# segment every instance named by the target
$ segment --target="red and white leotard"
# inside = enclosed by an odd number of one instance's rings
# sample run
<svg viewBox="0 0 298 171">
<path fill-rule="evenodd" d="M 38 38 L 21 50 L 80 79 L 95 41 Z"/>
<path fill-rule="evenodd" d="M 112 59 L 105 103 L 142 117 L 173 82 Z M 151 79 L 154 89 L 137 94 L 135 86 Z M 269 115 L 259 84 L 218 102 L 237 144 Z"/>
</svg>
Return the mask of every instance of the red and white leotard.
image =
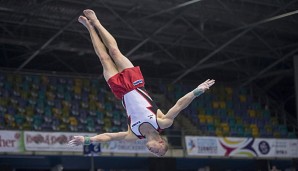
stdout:
<svg viewBox="0 0 298 171">
<path fill-rule="evenodd" d="M 132 132 L 139 138 L 146 138 L 140 133 L 139 129 L 140 125 L 144 123 L 148 123 L 152 125 L 152 127 L 159 131 L 161 130 L 158 124 L 157 119 L 157 112 L 158 108 L 146 91 L 144 87 L 145 83 L 141 72 L 139 67 L 135 67 L 131 68 L 128 68 L 110 78 L 108 81 L 108 85 L 109 85 L 112 91 L 117 98 L 122 100 L 123 105 L 126 110 L 128 117 L 128 123 Z"/>
</svg>

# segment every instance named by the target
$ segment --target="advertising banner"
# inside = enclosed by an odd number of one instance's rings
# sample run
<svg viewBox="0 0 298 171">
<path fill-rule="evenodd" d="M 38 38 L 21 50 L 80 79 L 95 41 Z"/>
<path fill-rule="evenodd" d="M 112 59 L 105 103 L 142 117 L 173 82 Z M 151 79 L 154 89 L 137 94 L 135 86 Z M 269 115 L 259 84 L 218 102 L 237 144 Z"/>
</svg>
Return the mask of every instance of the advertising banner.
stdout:
<svg viewBox="0 0 298 171">
<path fill-rule="evenodd" d="M 221 138 L 217 137 L 207 137 L 189 136 L 185 136 L 187 154 L 191 156 L 207 156 L 230 157 L 249 157 L 270 158 L 274 157 L 283 158 L 291 158 L 298 157 L 298 140 L 290 139 L 277 139 L 255 138 L 245 138 L 225 137 Z"/>
<path fill-rule="evenodd" d="M 42 132 L 28 131 L 24 131 L 24 140 L 25 150 L 30 151 L 76 151 L 81 152 L 83 151 L 83 147 L 82 145 L 74 147 L 71 147 L 67 145 L 70 140 L 75 136 L 79 135 L 83 136 L 87 135 L 89 136 L 93 136 L 96 134 L 84 133 L 80 133 L 60 132 Z"/>
<path fill-rule="evenodd" d="M 24 151 L 24 147 L 22 142 L 22 132 L 20 131 L 11 131 L 1 130 L 0 133 L 0 152 L 20 152 Z"/>
</svg>

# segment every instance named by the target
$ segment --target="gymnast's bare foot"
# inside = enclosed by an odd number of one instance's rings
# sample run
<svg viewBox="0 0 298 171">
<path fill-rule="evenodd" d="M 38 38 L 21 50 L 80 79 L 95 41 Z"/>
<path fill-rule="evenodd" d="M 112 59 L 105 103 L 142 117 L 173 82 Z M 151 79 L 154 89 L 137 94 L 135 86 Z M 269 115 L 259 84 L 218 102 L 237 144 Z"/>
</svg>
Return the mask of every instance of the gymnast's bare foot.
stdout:
<svg viewBox="0 0 298 171">
<path fill-rule="evenodd" d="M 78 19 L 78 21 L 82 24 L 88 29 L 92 27 L 93 27 L 90 22 L 86 17 L 82 16 L 81 15 Z"/>
<path fill-rule="evenodd" d="M 98 22 L 100 21 L 98 20 L 96 15 L 94 11 L 89 9 L 87 9 L 83 11 L 84 15 L 93 23 Z"/>
</svg>

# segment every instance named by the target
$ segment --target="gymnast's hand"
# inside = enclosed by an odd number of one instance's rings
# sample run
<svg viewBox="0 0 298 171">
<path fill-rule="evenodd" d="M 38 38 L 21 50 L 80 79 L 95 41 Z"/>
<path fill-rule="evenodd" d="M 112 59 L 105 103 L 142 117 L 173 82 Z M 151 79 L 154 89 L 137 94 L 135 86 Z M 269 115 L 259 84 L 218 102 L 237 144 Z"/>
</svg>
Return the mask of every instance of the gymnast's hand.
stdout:
<svg viewBox="0 0 298 171">
<path fill-rule="evenodd" d="M 80 145 L 84 143 L 84 136 L 74 136 L 72 140 L 68 142 L 68 145 L 71 146 L 76 146 Z"/>
<path fill-rule="evenodd" d="M 198 89 L 203 92 L 204 92 L 210 88 L 215 82 L 216 81 L 212 79 L 212 80 L 209 79 L 207 80 L 198 86 L 197 89 Z"/>
</svg>

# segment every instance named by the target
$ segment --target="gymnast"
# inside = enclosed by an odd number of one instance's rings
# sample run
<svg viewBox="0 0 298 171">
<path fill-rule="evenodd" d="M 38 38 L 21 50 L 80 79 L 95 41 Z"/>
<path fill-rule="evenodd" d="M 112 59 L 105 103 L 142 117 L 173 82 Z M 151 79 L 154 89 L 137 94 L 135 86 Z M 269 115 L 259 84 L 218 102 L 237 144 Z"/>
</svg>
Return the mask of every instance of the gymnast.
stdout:
<svg viewBox="0 0 298 171">
<path fill-rule="evenodd" d="M 74 136 L 68 145 L 75 146 L 82 144 L 89 144 L 95 142 L 105 142 L 119 140 L 133 141 L 144 138 L 146 139 L 146 146 L 150 152 L 157 156 L 164 156 L 168 149 L 168 143 L 164 138 L 159 135 L 160 131 L 171 126 L 176 116 L 194 100 L 198 96 L 202 94 L 214 84 L 215 80 L 208 79 L 192 91 L 188 93 L 178 100 L 174 106 L 164 115 L 148 94 L 144 87 L 145 83 L 139 66 L 134 66 L 120 51 L 114 38 L 102 25 L 93 10 L 88 9 L 83 11 L 84 16 L 79 16 L 78 21 L 86 27 L 89 31 L 94 49 L 103 67 L 103 73 L 104 77 L 116 98 L 121 99 L 128 117 L 128 129 L 126 132 L 108 133 L 103 133 L 92 137 L 84 136 Z"/>
</svg>

